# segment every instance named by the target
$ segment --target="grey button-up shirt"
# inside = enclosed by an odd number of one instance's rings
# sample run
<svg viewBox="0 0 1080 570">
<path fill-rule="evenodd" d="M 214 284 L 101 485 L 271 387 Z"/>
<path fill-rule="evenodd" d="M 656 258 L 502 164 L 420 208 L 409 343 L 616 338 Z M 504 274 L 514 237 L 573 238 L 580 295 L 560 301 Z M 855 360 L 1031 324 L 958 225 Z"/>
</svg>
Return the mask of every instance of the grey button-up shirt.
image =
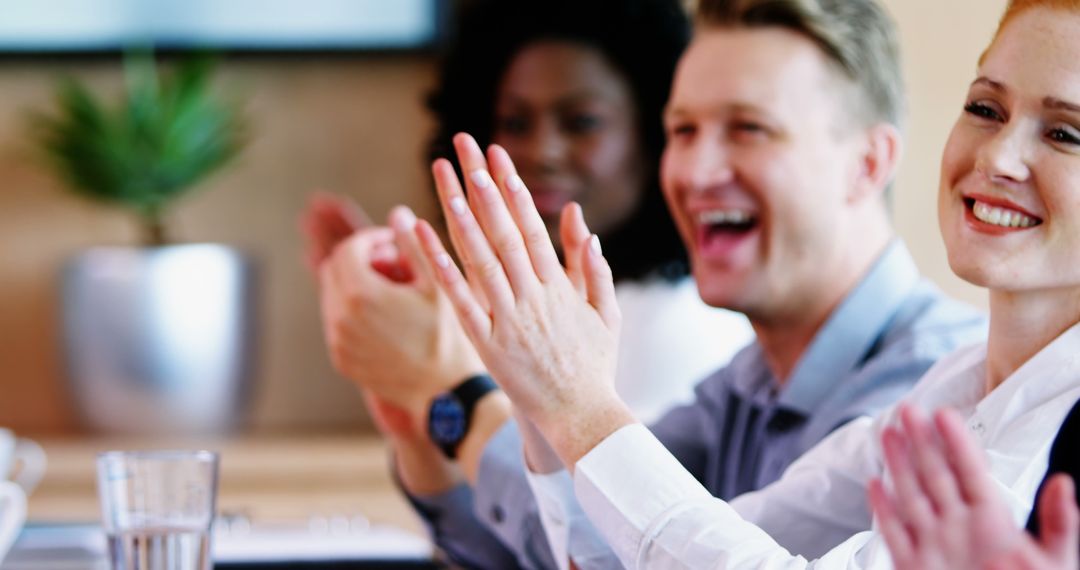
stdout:
<svg viewBox="0 0 1080 570">
<path fill-rule="evenodd" d="M 985 340 L 985 321 L 981 313 L 945 297 L 933 284 L 921 278 L 906 248 L 898 240 L 890 246 L 857 287 L 848 294 L 819 331 L 785 383 L 774 377 L 765 362 L 761 346 L 755 342 L 736 355 L 729 365 L 703 380 L 697 388 L 695 402 L 671 410 L 650 428 L 679 461 L 717 497 L 728 499 L 774 482 L 789 464 L 828 434 L 854 417 L 876 414 L 900 398 L 938 358 L 963 345 Z M 410 498 L 431 529 L 437 543 L 457 562 L 474 567 L 555 568 L 525 474 L 520 439 L 511 421 L 490 440 L 482 456 L 477 487 L 471 490 L 472 511 L 468 509 L 470 489 L 460 487 L 442 496 Z"/>
</svg>

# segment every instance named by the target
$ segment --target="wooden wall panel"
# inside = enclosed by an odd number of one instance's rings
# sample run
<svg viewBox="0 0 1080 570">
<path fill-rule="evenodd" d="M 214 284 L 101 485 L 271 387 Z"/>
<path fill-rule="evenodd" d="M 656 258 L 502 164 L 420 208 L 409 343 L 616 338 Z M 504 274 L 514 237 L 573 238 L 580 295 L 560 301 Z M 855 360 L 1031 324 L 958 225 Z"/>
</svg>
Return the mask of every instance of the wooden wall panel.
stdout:
<svg viewBox="0 0 1080 570">
<path fill-rule="evenodd" d="M 410 203 L 423 215 L 433 211 L 427 171 L 420 158 L 430 124 L 420 102 L 431 80 L 431 61 L 419 56 L 311 58 L 244 58 L 226 61 L 220 72 L 219 88 L 245 98 L 254 136 L 249 147 L 233 166 L 181 200 L 173 211 L 173 232 L 185 242 L 223 242 L 241 247 L 258 257 L 261 279 L 260 315 L 261 335 L 252 425 L 263 430 L 331 429 L 366 424 L 361 403 L 353 387 L 336 377 L 325 358 L 312 283 L 303 266 L 296 219 L 310 192 L 317 187 L 355 195 L 379 219 L 394 203 Z M 136 225 L 127 213 L 69 195 L 42 167 L 26 142 L 25 112 L 48 105 L 57 75 L 71 73 L 106 91 L 116 91 L 120 82 L 115 61 L 75 60 L 30 60 L 0 63 L 0 425 L 38 432 L 67 431 L 77 426 L 67 396 L 58 340 L 58 272 L 65 258 L 87 245 L 136 243 Z"/>
</svg>

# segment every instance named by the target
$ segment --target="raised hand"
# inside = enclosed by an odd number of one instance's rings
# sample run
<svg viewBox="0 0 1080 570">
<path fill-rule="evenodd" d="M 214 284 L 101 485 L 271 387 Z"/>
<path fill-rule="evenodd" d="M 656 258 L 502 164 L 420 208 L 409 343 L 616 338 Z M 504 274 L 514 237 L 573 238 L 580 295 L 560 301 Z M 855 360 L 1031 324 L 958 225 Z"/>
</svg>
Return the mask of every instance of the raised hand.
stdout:
<svg viewBox="0 0 1080 570">
<path fill-rule="evenodd" d="M 433 397 L 469 376 L 483 371 L 483 366 L 462 330 L 446 298 L 440 293 L 420 256 L 419 244 L 413 231 L 415 217 L 408 208 L 400 207 L 390 213 L 390 228 L 369 228 L 358 231 L 337 247 L 320 268 L 320 296 L 325 334 L 332 362 L 339 372 L 372 394 L 406 411 L 419 420 L 425 418 L 428 404 Z M 378 267 L 378 252 L 392 248 L 400 254 L 401 260 L 391 265 L 407 268 L 411 278 L 403 282 Z"/>
<path fill-rule="evenodd" d="M 373 227 L 364 212 L 349 200 L 329 195 L 318 195 L 311 201 L 301 220 L 308 263 L 318 277 L 324 332 L 331 358 L 337 370 L 360 387 L 366 406 L 376 426 L 392 446 L 399 481 L 411 493 L 421 495 L 442 493 L 462 480 L 462 473 L 428 438 L 425 427 L 427 402 L 434 394 L 481 370 L 482 365 L 446 303 L 420 261 L 418 245 L 413 230 L 415 216 L 405 207 L 390 212 L 390 227 Z"/>
<path fill-rule="evenodd" d="M 565 212 L 563 234 L 567 239 L 568 269 L 561 265 L 540 216 L 505 150 L 493 145 L 486 157 L 472 138 L 460 133 L 454 141 L 468 190 L 467 198 L 449 161 L 439 160 L 433 164 L 433 172 L 450 233 L 468 278 L 462 275 L 429 225 L 422 222 L 416 228 L 432 271 L 453 305 L 465 329 L 490 372 L 525 416 L 535 423 L 568 467 L 610 433 L 634 420 L 613 389 L 620 313 L 616 304 L 610 269 L 601 253 L 598 239 L 589 233 L 577 207 Z"/>
<path fill-rule="evenodd" d="M 358 230 L 372 226 L 370 218 L 355 202 L 343 197 L 321 192 L 314 195 L 309 201 L 300 218 L 300 230 L 305 239 L 305 258 L 310 269 L 315 273 L 323 261 L 329 257 L 335 248 Z"/>
<path fill-rule="evenodd" d="M 883 432 L 882 443 L 887 467 L 893 482 L 893 492 L 887 491 L 879 479 L 871 483 L 869 497 L 882 533 L 898 570 L 952 570 L 1015 569 L 1034 568 L 1052 570 L 1077 567 L 1077 513 L 1073 502 L 1071 482 L 1057 480 L 1044 494 L 1039 514 L 1049 526 L 1041 540 L 1037 542 L 1016 525 L 997 493 L 981 450 L 968 433 L 960 417 L 949 409 L 936 412 L 932 423 L 915 409 L 903 404 L 899 410 L 900 428 L 889 427 Z"/>
<path fill-rule="evenodd" d="M 1075 484 L 1067 474 L 1057 474 L 1049 480 L 1037 507 L 1040 520 L 1041 537 L 1037 540 L 1024 533 L 1011 550 L 998 559 L 992 561 L 986 566 L 987 570 L 1063 570 L 1080 568 L 1080 516 L 1077 512 L 1075 494 Z"/>
</svg>

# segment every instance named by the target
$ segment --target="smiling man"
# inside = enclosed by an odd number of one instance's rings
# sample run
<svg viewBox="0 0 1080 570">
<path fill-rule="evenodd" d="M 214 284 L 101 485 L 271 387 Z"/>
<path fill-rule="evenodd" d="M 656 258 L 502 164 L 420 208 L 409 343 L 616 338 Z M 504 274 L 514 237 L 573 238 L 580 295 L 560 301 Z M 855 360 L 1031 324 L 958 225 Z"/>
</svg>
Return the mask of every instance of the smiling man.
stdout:
<svg viewBox="0 0 1080 570">
<path fill-rule="evenodd" d="M 693 403 L 674 409 L 650 428 L 666 448 L 714 495 L 727 500 L 772 483 L 800 455 L 848 420 L 878 413 L 902 396 L 938 358 L 985 335 L 985 321 L 975 312 L 944 297 L 918 270 L 890 225 L 886 194 L 900 157 L 903 99 L 895 29 L 886 12 L 873 0 L 701 0 L 696 37 L 680 62 L 664 119 L 668 136 L 661 173 L 664 195 L 689 252 L 700 295 L 709 304 L 746 313 L 758 337 L 727 366 L 702 380 Z M 408 484 L 419 475 L 398 463 L 404 486 L 442 545 L 459 554 L 495 548 L 487 531 L 493 532 L 523 566 L 541 566 L 572 561 L 580 567 L 607 567 L 619 564 L 574 506 L 569 476 L 530 452 L 531 481 L 523 468 L 521 437 L 504 396 L 496 390 L 465 399 L 466 428 L 447 453 L 461 462 L 472 483 L 443 493 L 424 493 Z M 770 533 L 793 553 L 813 555 L 845 536 L 809 533 L 799 528 L 770 528 Z M 455 140 L 474 210 L 487 161 L 469 137 Z M 449 179 L 437 180 L 452 233 L 465 212 Z M 544 535 L 530 486 L 544 506 Z M 869 521 L 848 521 L 854 529 Z M 588 405 L 587 393 L 575 405 Z M 583 450 L 598 442 L 582 441 Z"/>
</svg>

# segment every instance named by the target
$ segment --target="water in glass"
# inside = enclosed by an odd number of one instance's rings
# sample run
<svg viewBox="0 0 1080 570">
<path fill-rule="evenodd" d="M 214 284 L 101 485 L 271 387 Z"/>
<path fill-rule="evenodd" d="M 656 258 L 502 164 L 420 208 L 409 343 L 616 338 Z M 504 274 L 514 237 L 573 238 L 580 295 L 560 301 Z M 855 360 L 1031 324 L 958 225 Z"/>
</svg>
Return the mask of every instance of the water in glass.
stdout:
<svg viewBox="0 0 1080 570">
<path fill-rule="evenodd" d="M 158 528 L 140 528 L 116 534 L 109 534 L 109 552 L 113 570 L 211 570 L 211 562 L 209 533 L 204 529 L 156 527 Z"/>
</svg>

